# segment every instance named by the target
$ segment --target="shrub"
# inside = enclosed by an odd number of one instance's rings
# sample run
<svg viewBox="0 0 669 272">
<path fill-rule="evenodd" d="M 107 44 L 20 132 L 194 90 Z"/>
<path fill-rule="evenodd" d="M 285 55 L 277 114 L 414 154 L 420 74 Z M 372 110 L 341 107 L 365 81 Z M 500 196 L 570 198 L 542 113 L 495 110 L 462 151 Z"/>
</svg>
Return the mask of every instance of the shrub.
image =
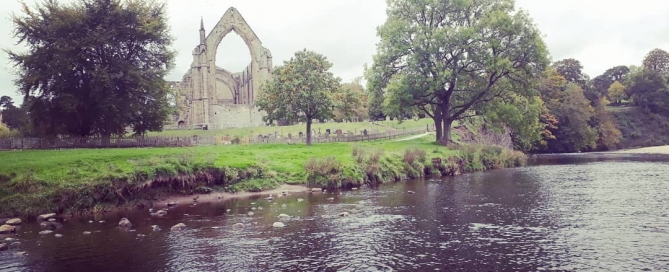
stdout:
<svg viewBox="0 0 669 272">
<path fill-rule="evenodd" d="M 317 186 L 331 188 L 335 188 L 339 187 L 339 183 L 341 180 L 341 175 L 343 167 L 342 164 L 333 157 L 327 157 L 325 158 L 312 158 L 307 161 L 304 166 L 307 173 L 307 181 L 309 186 Z"/>
<path fill-rule="evenodd" d="M 414 166 L 416 163 L 416 161 L 420 162 L 421 164 L 425 164 L 426 158 L 426 153 L 423 149 L 417 148 L 407 148 L 404 153 L 403 159 L 406 164 Z"/>
</svg>

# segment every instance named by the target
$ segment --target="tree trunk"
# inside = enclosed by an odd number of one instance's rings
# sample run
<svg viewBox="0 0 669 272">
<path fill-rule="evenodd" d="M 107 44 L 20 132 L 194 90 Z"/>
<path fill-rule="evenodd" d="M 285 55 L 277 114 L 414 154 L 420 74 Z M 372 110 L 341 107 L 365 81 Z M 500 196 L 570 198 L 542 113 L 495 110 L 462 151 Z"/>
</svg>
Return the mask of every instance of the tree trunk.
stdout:
<svg viewBox="0 0 669 272">
<path fill-rule="evenodd" d="M 439 106 L 435 106 L 434 109 L 434 115 L 433 119 L 435 123 L 436 139 L 438 143 L 442 137 L 442 124 L 443 118 L 441 110 Z"/>
<path fill-rule="evenodd" d="M 451 128 L 453 122 L 454 121 L 449 118 L 447 118 L 443 120 L 443 133 L 442 142 L 447 143 L 445 144 L 451 143 L 452 139 L 451 134 L 452 129 Z"/>
<path fill-rule="evenodd" d="M 312 119 L 310 118 L 308 118 L 306 122 L 306 130 L 307 128 L 306 135 L 306 145 L 309 146 L 311 145 L 311 140 L 312 134 L 311 127 L 312 123 Z"/>
</svg>

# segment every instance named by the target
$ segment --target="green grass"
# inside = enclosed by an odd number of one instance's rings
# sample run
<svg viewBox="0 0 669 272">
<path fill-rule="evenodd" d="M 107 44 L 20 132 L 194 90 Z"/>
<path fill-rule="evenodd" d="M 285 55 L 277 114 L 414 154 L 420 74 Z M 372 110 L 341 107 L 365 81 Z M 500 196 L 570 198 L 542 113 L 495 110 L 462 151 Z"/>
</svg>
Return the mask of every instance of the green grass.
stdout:
<svg viewBox="0 0 669 272">
<path fill-rule="evenodd" d="M 279 144 L 210 146 L 206 147 L 167 148 L 97 149 L 15 151 L 0 152 L 0 217 L 12 215 L 34 216 L 38 213 L 71 210 L 78 211 L 96 209 L 102 205 L 119 205 L 133 201 L 144 201 L 153 199 L 165 191 L 189 193 L 183 189 L 205 186 L 217 187 L 216 190 L 239 191 L 259 191 L 273 188 L 283 183 L 306 184 L 316 186 L 349 188 L 367 182 L 375 183 L 421 176 L 428 172 L 453 173 L 472 170 L 479 170 L 505 164 L 509 157 L 507 153 L 487 153 L 480 148 L 466 151 L 485 155 L 463 156 L 463 151 L 435 144 L 433 134 L 428 136 L 405 141 L 388 140 L 356 143 L 338 143 L 316 144 L 312 146 Z M 407 160 L 406 151 L 410 150 L 424 150 L 422 161 Z M 444 165 L 437 167 L 431 166 L 430 160 L 437 157 L 444 158 Z M 461 171 L 457 169 L 473 163 L 478 166 Z M 362 156 L 354 156 L 354 149 L 362 152 Z M 458 158 L 469 158 L 475 162 L 465 162 Z"/>
<path fill-rule="evenodd" d="M 254 137 L 260 134 L 266 135 L 275 133 L 286 136 L 289 133 L 296 136 L 300 132 L 306 133 L 306 124 L 301 125 L 266 127 L 234 128 L 214 130 L 167 130 L 160 132 L 150 132 L 148 136 L 177 136 L 181 137 L 197 135 L 202 136 L 230 135 L 231 136 L 247 136 Z M 335 123 L 313 124 L 312 127 L 316 132 L 320 131 L 324 135 L 326 129 L 330 129 L 333 134 L 338 128 L 344 132 L 351 131 L 359 133 L 364 129 L 371 130 L 376 130 L 383 132 L 396 129 L 403 129 L 424 128 L 428 125 L 432 125 L 434 120 L 427 118 L 416 120 L 406 120 L 402 122 L 394 121 L 382 121 L 376 122 L 377 125 L 367 122 L 345 123 Z"/>
</svg>

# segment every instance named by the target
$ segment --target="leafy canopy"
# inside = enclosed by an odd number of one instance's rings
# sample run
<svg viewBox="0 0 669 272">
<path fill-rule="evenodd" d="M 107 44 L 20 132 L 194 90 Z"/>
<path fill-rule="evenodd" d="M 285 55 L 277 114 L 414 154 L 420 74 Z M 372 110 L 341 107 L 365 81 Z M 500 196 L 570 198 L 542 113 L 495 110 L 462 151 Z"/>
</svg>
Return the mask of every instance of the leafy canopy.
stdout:
<svg viewBox="0 0 669 272">
<path fill-rule="evenodd" d="M 531 79 L 540 74 L 547 63 L 547 52 L 539 31 L 525 12 L 515 10 L 513 0 L 450 0 L 446 1 L 432 0 L 388 0 L 388 19 L 377 31 L 381 39 L 368 78 L 368 87 L 371 93 L 379 93 L 385 89 L 388 93 L 387 108 L 409 110 L 418 108 L 435 120 L 438 140 L 450 141 L 450 127 L 453 121 L 477 114 L 475 109 L 510 91 L 524 92 Z"/>
<path fill-rule="evenodd" d="M 269 122 L 285 120 L 293 122 L 307 122 L 307 144 L 311 145 L 311 128 L 312 120 L 317 119 L 322 120 L 332 118 L 336 107 L 341 109 L 345 112 L 354 106 L 347 103 L 347 99 L 351 99 L 356 96 L 342 91 L 339 78 L 335 78 L 329 70 L 333 66 L 323 55 L 306 50 L 296 52 L 294 57 L 272 71 L 272 79 L 263 85 L 263 91 L 255 105 L 268 114 L 263 119 Z"/>
<path fill-rule="evenodd" d="M 124 0 L 77 0 L 68 4 L 53 0 L 47 0 L 33 7 L 23 4 L 22 14 L 11 16 L 15 27 L 14 37 L 29 49 L 25 52 L 8 52 L 11 60 L 19 69 L 16 83 L 24 97 L 34 96 L 30 109 L 32 121 L 37 130 L 47 135 L 58 135 L 65 134 L 82 136 L 95 135 L 123 135 L 129 126 L 137 135 L 153 130 L 161 130 L 168 114 L 166 94 L 168 90 L 164 77 L 172 65 L 174 54 L 169 48 L 172 41 L 167 23 L 165 4 L 154 1 Z"/>
</svg>

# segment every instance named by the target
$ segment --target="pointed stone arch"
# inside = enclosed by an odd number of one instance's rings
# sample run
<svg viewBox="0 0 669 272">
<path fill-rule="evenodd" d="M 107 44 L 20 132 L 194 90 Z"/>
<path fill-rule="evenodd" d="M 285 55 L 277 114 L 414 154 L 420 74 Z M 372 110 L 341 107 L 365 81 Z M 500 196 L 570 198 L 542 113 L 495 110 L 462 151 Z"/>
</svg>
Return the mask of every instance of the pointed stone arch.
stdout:
<svg viewBox="0 0 669 272">
<path fill-rule="evenodd" d="M 272 67 L 272 56 L 270 51 L 263 46 L 259 38 L 239 12 L 232 6 L 226 11 L 210 33 L 206 36 L 203 20 L 201 20 L 200 33 L 200 43 L 193 51 L 193 61 L 190 69 L 179 86 L 179 91 L 187 98 L 188 108 L 188 114 L 180 114 L 179 121 L 184 121 L 190 127 L 205 127 L 213 128 L 263 125 L 262 117 L 264 113 L 259 112 L 254 104 L 259 95 L 263 83 L 270 79 Z M 240 36 L 247 46 L 251 57 L 251 62 L 243 71 L 235 72 L 229 72 L 216 66 L 216 56 L 220 43 L 229 33 L 233 31 Z M 224 87 L 217 87 L 218 81 L 233 93 L 233 101 L 217 98 L 218 88 Z"/>
</svg>

